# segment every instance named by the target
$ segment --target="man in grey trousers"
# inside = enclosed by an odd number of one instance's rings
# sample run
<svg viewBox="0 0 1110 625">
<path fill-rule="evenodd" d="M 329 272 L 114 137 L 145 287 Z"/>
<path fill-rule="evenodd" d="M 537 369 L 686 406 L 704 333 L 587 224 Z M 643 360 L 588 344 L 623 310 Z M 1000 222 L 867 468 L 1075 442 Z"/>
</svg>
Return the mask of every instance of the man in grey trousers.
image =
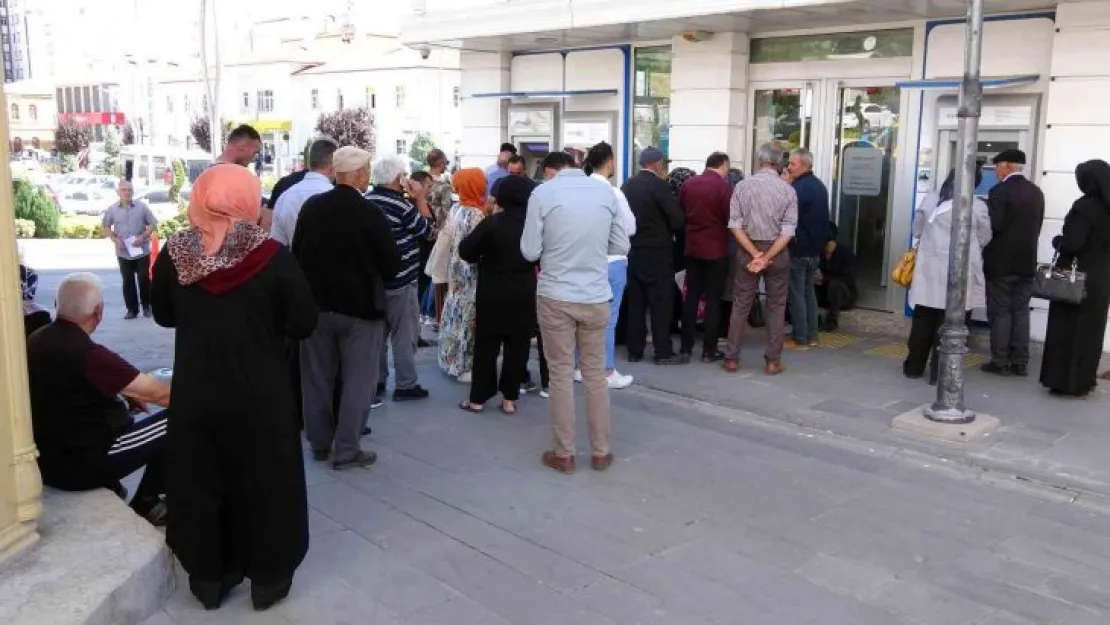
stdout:
<svg viewBox="0 0 1110 625">
<path fill-rule="evenodd" d="M 321 312 L 315 332 L 301 344 L 301 372 L 306 436 L 316 461 L 331 459 L 335 470 L 366 466 L 376 462 L 376 453 L 361 449 L 360 441 L 380 375 L 378 354 L 382 348 L 386 309 L 385 284 L 401 267 L 401 257 L 385 216 L 363 197 L 370 180 L 368 151 L 344 146 L 333 154 L 336 188 L 307 199 L 298 218 L 291 247 L 304 272 Z M 342 370 L 343 382 L 337 408 L 333 403 L 338 371 Z"/>
<path fill-rule="evenodd" d="M 365 197 L 378 207 L 390 225 L 392 235 L 402 258 L 401 267 L 395 275 L 385 280 L 386 324 L 385 335 L 392 348 L 396 377 L 393 401 L 407 401 L 425 399 L 430 393 L 418 384 L 415 357 L 420 330 L 419 321 L 418 280 L 422 270 L 420 245 L 432 234 L 432 213 L 425 198 L 426 192 L 421 184 L 405 177 L 407 163 L 400 156 L 386 156 L 372 167 L 374 188 Z M 376 404 L 385 393 L 388 376 L 388 346 L 383 344 L 380 357 L 380 380 L 376 388 Z"/>
</svg>

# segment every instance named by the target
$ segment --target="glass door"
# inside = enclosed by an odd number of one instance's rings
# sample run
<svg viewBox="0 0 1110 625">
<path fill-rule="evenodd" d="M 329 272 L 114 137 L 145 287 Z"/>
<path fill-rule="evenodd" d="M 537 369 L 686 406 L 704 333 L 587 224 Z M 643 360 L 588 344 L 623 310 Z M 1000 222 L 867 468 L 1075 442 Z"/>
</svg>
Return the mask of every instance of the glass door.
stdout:
<svg viewBox="0 0 1110 625">
<path fill-rule="evenodd" d="M 832 159 L 830 193 L 832 199 L 831 214 L 838 227 L 838 244 L 852 248 L 857 260 L 858 306 L 885 310 L 888 306 L 887 297 L 891 213 L 894 191 L 894 178 L 900 111 L 900 90 L 892 85 L 850 85 L 840 82 L 828 88 L 832 108 L 831 127 L 824 130 L 832 139 L 830 154 Z"/>
<path fill-rule="evenodd" d="M 775 85 L 756 85 L 753 90 L 751 109 L 753 113 L 753 135 L 751 158 L 748 165 L 749 173 L 754 173 L 756 166 L 756 159 L 760 146 L 771 141 L 777 141 L 788 151 L 800 147 L 810 148 L 813 134 L 814 90 L 809 84 L 791 84 Z"/>
</svg>

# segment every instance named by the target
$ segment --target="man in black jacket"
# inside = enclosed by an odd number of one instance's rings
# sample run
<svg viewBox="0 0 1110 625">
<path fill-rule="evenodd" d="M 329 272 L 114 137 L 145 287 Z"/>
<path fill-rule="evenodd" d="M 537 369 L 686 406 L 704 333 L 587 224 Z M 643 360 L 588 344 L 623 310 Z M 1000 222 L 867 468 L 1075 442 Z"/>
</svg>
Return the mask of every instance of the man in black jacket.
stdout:
<svg viewBox="0 0 1110 625">
<path fill-rule="evenodd" d="M 365 466 L 375 463 L 376 453 L 362 450 L 359 443 L 379 378 L 379 357 L 383 340 L 385 308 L 384 282 L 394 276 L 401 266 L 401 257 L 386 216 L 362 195 L 369 185 L 370 152 L 352 147 L 342 147 L 332 157 L 337 186 L 333 190 L 311 197 L 301 209 L 291 247 L 303 270 L 321 312 L 316 331 L 300 345 L 305 431 L 316 461 L 327 460 L 331 451 L 335 470 Z M 333 409 L 337 372 L 342 371 L 343 381 L 338 410 Z"/>
<path fill-rule="evenodd" d="M 1021 150 L 1006 150 L 993 159 L 1000 183 L 991 190 L 988 200 L 993 236 L 984 250 L 984 274 L 987 281 L 987 304 L 991 333 L 992 361 L 982 366 L 983 371 L 1004 376 L 1014 375 L 1026 377 L 1029 358 L 1030 314 L 1029 305 L 1037 260 L 1038 242 L 1044 216 L 1045 202 L 1043 192 L 1023 174 L 1026 156 Z"/>
<path fill-rule="evenodd" d="M 670 335 L 674 304 L 673 292 L 675 288 L 673 250 L 675 233 L 681 232 L 684 226 L 685 216 L 669 185 L 663 178 L 665 174 L 664 156 L 660 150 L 650 147 L 642 151 L 640 159 L 641 170 L 638 175 L 626 181 L 622 188 L 636 219 L 636 235 L 632 237 L 628 263 L 628 326 L 627 346 L 630 362 L 642 361 L 646 340 L 646 314 L 650 311 L 654 352 L 654 362 L 658 365 L 684 364 L 687 360 L 675 354 Z"/>
</svg>

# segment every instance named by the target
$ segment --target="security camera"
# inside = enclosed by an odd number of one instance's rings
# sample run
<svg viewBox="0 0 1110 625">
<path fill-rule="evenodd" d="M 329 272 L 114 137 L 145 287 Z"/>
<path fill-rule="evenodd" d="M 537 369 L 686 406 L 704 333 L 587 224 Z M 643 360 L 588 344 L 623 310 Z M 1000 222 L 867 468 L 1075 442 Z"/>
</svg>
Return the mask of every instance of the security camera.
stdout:
<svg viewBox="0 0 1110 625">
<path fill-rule="evenodd" d="M 431 51 L 430 47 L 423 46 L 418 49 L 421 57 L 424 60 L 430 59 Z"/>
</svg>

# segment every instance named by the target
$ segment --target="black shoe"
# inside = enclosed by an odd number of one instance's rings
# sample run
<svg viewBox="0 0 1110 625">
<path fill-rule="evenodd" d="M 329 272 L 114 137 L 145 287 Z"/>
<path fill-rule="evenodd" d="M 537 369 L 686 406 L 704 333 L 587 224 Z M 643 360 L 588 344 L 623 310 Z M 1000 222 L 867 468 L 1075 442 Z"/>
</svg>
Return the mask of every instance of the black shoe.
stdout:
<svg viewBox="0 0 1110 625">
<path fill-rule="evenodd" d="M 654 359 L 654 364 L 660 366 L 671 366 L 688 364 L 689 360 L 687 357 L 685 360 L 682 356 L 672 355 L 672 356 Z"/>
<path fill-rule="evenodd" d="M 702 362 L 707 364 L 714 363 L 722 361 L 725 357 L 725 353 L 718 351 L 714 351 L 712 352 L 703 352 L 702 359 L 701 357 Z"/>
<path fill-rule="evenodd" d="M 628 362 L 633 363 L 640 363 L 643 359 L 643 354 L 638 355 L 628 354 Z"/>
<path fill-rule="evenodd" d="M 375 395 L 384 395 L 386 391 L 386 384 L 384 383 L 379 383 L 376 387 L 376 391 Z"/>
<path fill-rule="evenodd" d="M 268 609 L 278 602 L 287 597 L 291 588 L 292 580 L 291 578 L 285 581 L 272 584 L 259 584 L 252 581 L 251 588 L 251 596 L 253 607 L 256 611 L 263 611 Z"/>
<path fill-rule="evenodd" d="M 1008 377 L 1012 375 L 1011 366 L 999 364 L 992 361 L 981 366 L 980 370 L 986 373 L 998 375 L 1004 377 Z"/>
<path fill-rule="evenodd" d="M 425 339 L 421 337 L 422 338 L 418 338 L 417 345 L 418 348 L 424 348 L 437 346 L 439 344 L 435 341 L 430 341 Z"/>
<path fill-rule="evenodd" d="M 312 450 L 313 461 L 322 462 L 328 459 L 330 454 L 329 450 Z"/>
<path fill-rule="evenodd" d="M 151 318 L 152 316 L 152 311 L 150 306 L 144 306 L 142 312 L 143 316 L 146 318 Z"/>
<path fill-rule="evenodd" d="M 1019 377 L 1028 377 L 1028 372 L 1027 365 L 1012 365 L 1010 369 L 1013 375 Z"/>
<path fill-rule="evenodd" d="M 417 385 L 410 389 L 395 389 L 393 395 L 393 401 L 397 402 L 419 400 L 429 398 L 429 391 L 418 385 Z"/>
<path fill-rule="evenodd" d="M 371 435 L 372 431 L 372 429 L 368 426 L 364 427 L 361 433 L 361 436 L 367 436 Z"/>
<path fill-rule="evenodd" d="M 232 590 L 244 581 L 244 575 L 240 574 L 227 574 L 221 582 L 200 581 L 190 576 L 189 581 L 190 589 L 194 595 L 202 604 L 206 610 L 214 610 L 219 608 L 224 600 L 229 596 Z"/>
<path fill-rule="evenodd" d="M 370 406 L 371 410 L 381 408 L 384 404 L 384 390 L 380 393 L 375 395 Z"/>
<path fill-rule="evenodd" d="M 912 380 L 918 380 L 924 378 L 924 372 L 916 370 L 911 370 L 907 363 L 903 363 L 903 374 L 905 378 Z"/>
<path fill-rule="evenodd" d="M 540 390 L 539 385 L 530 379 L 526 379 L 521 386 L 521 392 L 525 394 L 536 393 Z"/>
<path fill-rule="evenodd" d="M 137 318 L 138 317 L 138 313 L 134 311 L 129 311 L 125 314 L 124 319 L 127 320 L 132 320 Z"/>
</svg>

